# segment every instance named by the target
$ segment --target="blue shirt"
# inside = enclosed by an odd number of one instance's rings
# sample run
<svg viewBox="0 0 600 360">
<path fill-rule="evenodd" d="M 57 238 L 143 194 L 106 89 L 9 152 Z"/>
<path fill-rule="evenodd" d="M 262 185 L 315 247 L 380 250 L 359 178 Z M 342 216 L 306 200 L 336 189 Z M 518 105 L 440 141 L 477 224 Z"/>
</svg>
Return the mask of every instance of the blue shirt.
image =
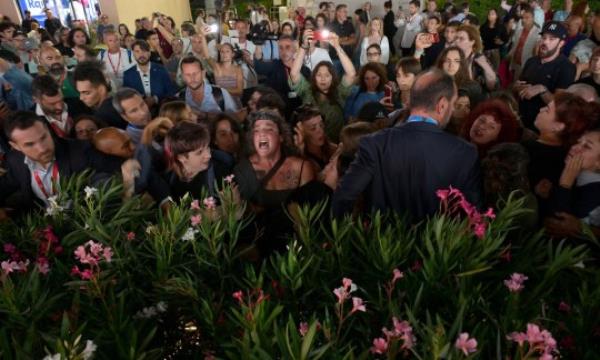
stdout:
<svg viewBox="0 0 600 360">
<path fill-rule="evenodd" d="M 372 102 L 378 102 L 385 96 L 383 91 L 374 93 L 368 92 L 360 92 L 360 88 L 358 86 L 354 86 L 350 94 L 347 98 L 344 110 L 344 114 L 345 122 L 347 122 L 350 117 L 356 117 L 360 111 L 363 106 L 367 103 Z"/>
<path fill-rule="evenodd" d="M 214 113 L 229 112 L 236 112 L 239 110 L 236 103 L 227 90 L 221 88 L 222 93 L 224 102 L 225 109 L 220 108 L 212 93 L 212 85 L 205 81 L 204 84 L 204 97 L 202 103 L 198 103 L 194 100 L 190 89 L 186 87 L 185 98 L 185 102 L 191 107 L 193 111 L 198 112 Z"/>
</svg>

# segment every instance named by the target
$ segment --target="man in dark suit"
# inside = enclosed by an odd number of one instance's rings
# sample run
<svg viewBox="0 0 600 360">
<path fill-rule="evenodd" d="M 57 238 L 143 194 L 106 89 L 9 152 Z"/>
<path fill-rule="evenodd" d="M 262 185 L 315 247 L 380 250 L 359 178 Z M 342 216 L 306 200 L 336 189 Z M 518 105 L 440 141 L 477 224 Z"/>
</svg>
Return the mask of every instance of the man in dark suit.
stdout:
<svg viewBox="0 0 600 360">
<path fill-rule="evenodd" d="M 130 68 L 124 72 L 123 83 L 123 87 L 128 87 L 136 90 L 145 97 L 144 99 L 150 108 L 156 107 L 164 98 L 174 96 L 177 90 L 164 66 L 150 61 L 150 48 L 148 43 L 143 40 L 137 40 L 132 46 L 133 55 L 137 63 L 137 65 Z"/>
<path fill-rule="evenodd" d="M 74 80 L 82 102 L 88 107 L 92 109 L 94 117 L 108 125 L 122 129 L 126 128 L 128 123 L 117 111 L 113 106 L 113 102 L 110 93 L 111 87 L 103 72 L 101 63 L 94 61 L 86 61 L 78 64 L 74 71 Z"/>
<path fill-rule="evenodd" d="M 36 204 L 43 206 L 49 204 L 51 198 L 59 193 L 59 181 L 66 177 L 80 173 L 88 169 L 94 170 L 93 181 L 99 181 L 108 178 L 120 170 L 121 162 L 118 158 L 103 155 L 96 151 L 89 143 L 76 140 L 63 139 L 53 137 L 45 120 L 41 117 L 32 112 L 20 111 L 6 121 L 3 127 L 13 149 L 6 156 L 5 168 L 8 172 L 0 178 L 0 208 L 5 205 L 7 198 L 18 195 L 19 200 L 17 204 L 20 210 L 32 210 Z"/>
<path fill-rule="evenodd" d="M 477 205 L 480 201 L 480 172 L 477 152 L 474 146 L 465 141 L 443 131 L 443 127 L 448 123 L 457 95 L 456 87 L 451 77 L 438 70 L 434 69 L 418 75 L 410 95 L 411 114 L 406 123 L 401 126 L 383 130 L 362 139 L 355 159 L 342 179 L 333 197 L 332 209 L 337 217 L 351 212 L 354 201 L 362 194 L 366 192 L 368 210 L 389 210 L 406 215 L 411 221 L 416 222 L 434 214 L 439 209 L 439 200 L 436 196 L 436 190 L 445 189 L 451 186 L 460 190 L 466 195 L 467 199 Z"/>
</svg>

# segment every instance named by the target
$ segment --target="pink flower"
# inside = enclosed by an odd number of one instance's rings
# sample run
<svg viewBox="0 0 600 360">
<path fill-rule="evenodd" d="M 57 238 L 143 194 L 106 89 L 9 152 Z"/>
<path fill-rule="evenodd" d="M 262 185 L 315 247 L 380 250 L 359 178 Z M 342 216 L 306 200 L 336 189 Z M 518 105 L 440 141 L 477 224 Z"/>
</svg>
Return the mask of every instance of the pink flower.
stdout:
<svg viewBox="0 0 600 360">
<path fill-rule="evenodd" d="M 48 273 L 50 269 L 48 259 L 44 257 L 39 257 L 37 260 L 36 269 L 37 267 L 38 272 L 44 275 L 48 274 Z"/>
<path fill-rule="evenodd" d="M 344 287 L 340 287 L 333 290 L 333 292 L 336 296 L 339 304 L 343 303 L 348 297 L 348 293 L 346 291 Z"/>
<path fill-rule="evenodd" d="M 75 265 L 74 265 L 71 270 L 71 275 L 73 276 L 77 276 L 81 273 L 80 272 L 79 268 Z"/>
<path fill-rule="evenodd" d="M 128 232 L 126 237 L 128 241 L 132 241 L 136 239 L 135 238 L 136 236 L 134 232 Z"/>
<path fill-rule="evenodd" d="M 342 282 L 344 287 L 344 289 L 348 290 L 348 289 L 352 287 L 353 281 L 351 279 L 347 278 L 343 278 Z"/>
<path fill-rule="evenodd" d="M 362 299 L 357 297 L 353 297 L 352 299 L 353 303 L 353 307 L 351 311 L 351 313 L 358 311 L 366 312 L 366 307 L 364 304 Z"/>
<path fill-rule="evenodd" d="M 475 224 L 474 229 L 474 233 L 476 236 L 477 237 L 481 239 L 482 238 L 485 236 L 487 225 L 485 222 L 483 222 Z"/>
<path fill-rule="evenodd" d="M 195 216 L 191 216 L 191 222 L 192 226 L 196 226 L 201 223 L 202 218 L 201 215 L 193 215 Z"/>
<path fill-rule="evenodd" d="M 408 322 L 409 321 L 400 321 L 395 317 L 392 318 L 392 319 L 395 331 L 399 334 L 408 332 L 412 332 L 412 328 Z"/>
<path fill-rule="evenodd" d="M 204 206 L 208 209 L 211 210 L 216 208 L 216 200 L 211 196 L 212 197 L 205 198 L 203 201 Z"/>
<path fill-rule="evenodd" d="M 403 344 L 401 348 L 404 349 L 412 349 L 415 343 L 416 339 L 413 335 L 412 332 L 412 327 L 410 332 L 406 332 L 403 334 L 402 334 L 400 338 L 403 340 Z"/>
<path fill-rule="evenodd" d="M 309 329 L 308 323 L 306 322 L 301 322 L 298 329 L 301 336 L 304 337 L 308 331 Z"/>
<path fill-rule="evenodd" d="M 56 246 L 54 249 L 54 254 L 57 255 L 61 255 L 64 250 L 62 246 Z"/>
<path fill-rule="evenodd" d="M 230 184 L 232 183 L 235 176 L 233 175 L 235 174 L 231 174 L 231 175 L 225 177 L 224 180 L 226 183 Z"/>
<path fill-rule="evenodd" d="M 10 255 L 16 252 L 17 250 L 16 246 L 10 243 L 7 243 L 3 245 L 3 248 L 4 252 Z"/>
<path fill-rule="evenodd" d="M 394 269 L 393 272 L 393 276 L 392 283 L 394 283 L 398 280 L 403 278 L 404 276 L 404 275 L 400 270 L 396 269 Z"/>
<path fill-rule="evenodd" d="M 93 257 L 97 259 L 99 258 L 99 255 L 103 248 L 102 244 L 94 242 L 95 241 L 90 240 L 85 244 L 89 245 L 89 250 Z"/>
<path fill-rule="evenodd" d="M 490 207 L 484 215 L 486 217 L 490 219 L 495 219 L 496 217 L 495 213 L 494 212 L 493 208 Z"/>
<path fill-rule="evenodd" d="M 241 303 L 243 300 L 243 293 L 240 289 L 239 291 L 235 292 L 232 294 L 233 298 L 237 300 Z"/>
<path fill-rule="evenodd" d="M 7 274 L 9 274 L 14 271 L 13 264 L 13 262 L 5 261 L 3 261 L 0 266 L 1 266 L 2 270 Z"/>
<path fill-rule="evenodd" d="M 93 273 L 91 269 L 86 269 L 80 273 L 80 277 L 84 280 L 89 280 L 93 278 Z"/>
<path fill-rule="evenodd" d="M 518 343 L 520 345 L 518 346 L 523 346 L 524 342 L 527 341 L 527 336 L 525 333 L 519 332 L 511 332 L 507 337 L 507 339 Z"/>
<path fill-rule="evenodd" d="M 199 200 L 198 202 L 198 200 L 194 200 L 191 202 L 191 206 L 190 206 L 192 210 L 200 210 Z"/>
<path fill-rule="evenodd" d="M 372 353 L 377 354 L 383 354 L 387 352 L 388 348 L 388 343 L 385 339 L 381 338 L 377 338 L 373 340 L 373 345 L 370 350 Z"/>
<path fill-rule="evenodd" d="M 569 313 L 571 312 L 571 306 L 568 304 L 562 301 L 561 301 L 558 307 L 558 310 L 562 312 Z"/>
<path fill-rule="evenodd" d="M 471 353 L 477 351 L 477 342 L 475 338 L 469 338 L 469 334 L 465 332 L 460 334 L 455 343 L 455 347 L 459 350 L 463 352 L 465 356 L 467 356 Z"/>
<path fill-rule="evenodd" d="M 524 287 L 523 283 L 527 280 L 528 280 L 528 277 L 522 274 L 518 273 L 513 273 L 510 278 L 510 279 L 504 281 L 505 286 L 509 289 L 510 292 L 520 292 Z"/>
<path fill-rule="evenodd" d="M 110 247 L 105 247 L 103 250 L 103 256 L 106 261 L 107 262 L 111 262 L 112 257 L 113 255 L 112 251 Z"/>
<path fill-rule="evenodd" d="M 436 195 L 439 199 L 443 201 L 447 200 L 450 193 L 450 190 L 440 189 L 436 191 Z"/>
</svg>

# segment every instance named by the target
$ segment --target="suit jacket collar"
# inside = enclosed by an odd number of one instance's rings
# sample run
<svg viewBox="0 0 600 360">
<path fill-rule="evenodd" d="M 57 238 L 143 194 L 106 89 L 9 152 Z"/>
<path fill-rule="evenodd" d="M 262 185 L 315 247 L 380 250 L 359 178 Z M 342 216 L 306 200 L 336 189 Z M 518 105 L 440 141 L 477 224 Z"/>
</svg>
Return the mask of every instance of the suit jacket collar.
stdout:
<svg viewBox="0 0 600 360">
<path fill-rule="evenodd" d="M 422 131 L 433 132 L 438 133 L 443 132 L 443 129 L 436 125 L 422 121 L 413 121 L 415 122 L 411 122 L 405 123 L 399 126 L 399 128 L 404 128 L 412 130 Z"/>
</svg>

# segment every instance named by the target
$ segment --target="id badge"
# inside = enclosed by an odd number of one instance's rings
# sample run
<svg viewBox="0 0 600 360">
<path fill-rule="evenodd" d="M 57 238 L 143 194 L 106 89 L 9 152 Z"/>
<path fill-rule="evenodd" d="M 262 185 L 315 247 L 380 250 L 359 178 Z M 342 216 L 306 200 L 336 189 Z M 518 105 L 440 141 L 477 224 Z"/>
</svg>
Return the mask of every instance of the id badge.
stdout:
<svg viewBox="0 0 600 360">
<path fill-rule="evenodd" d="M 297 97 L 298 96 L 296 92 L 295 91 L 290 91 L 292 92 L 289 92 L 287 97 L 289 98 L 287 99 L 292 99 Z"/>
</svg>

